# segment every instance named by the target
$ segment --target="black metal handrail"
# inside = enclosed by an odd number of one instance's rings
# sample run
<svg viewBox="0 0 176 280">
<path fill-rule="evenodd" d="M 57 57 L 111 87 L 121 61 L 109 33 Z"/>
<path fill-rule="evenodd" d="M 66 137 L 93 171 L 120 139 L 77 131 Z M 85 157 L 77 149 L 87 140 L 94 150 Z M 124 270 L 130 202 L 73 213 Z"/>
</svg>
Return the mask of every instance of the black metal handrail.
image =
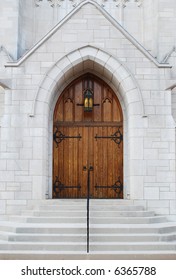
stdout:
<svg viewBox="0 0 176 280">
<path fill-rule="evenodd" d="M 90 199 L 90 171 L 93 171 L 93 167 L 91 165 L 88 169 L 87 185 L 87 253 L 89 253 L 89 221 L 90 205 L 89 206 Z"/>
</svg>

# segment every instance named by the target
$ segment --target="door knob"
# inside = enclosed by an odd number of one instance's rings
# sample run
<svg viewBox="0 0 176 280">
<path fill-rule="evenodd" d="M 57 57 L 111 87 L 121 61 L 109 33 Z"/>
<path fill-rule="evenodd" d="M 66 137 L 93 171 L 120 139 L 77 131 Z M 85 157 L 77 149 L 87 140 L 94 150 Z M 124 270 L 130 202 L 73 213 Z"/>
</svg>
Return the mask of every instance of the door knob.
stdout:
<svg viewBox="0 0 176 280">
<path fill-rule="evenodd" d="M 93 166 L 89 166 L 89 170 L 92 171 L 93 171 Z"/>
</svg>

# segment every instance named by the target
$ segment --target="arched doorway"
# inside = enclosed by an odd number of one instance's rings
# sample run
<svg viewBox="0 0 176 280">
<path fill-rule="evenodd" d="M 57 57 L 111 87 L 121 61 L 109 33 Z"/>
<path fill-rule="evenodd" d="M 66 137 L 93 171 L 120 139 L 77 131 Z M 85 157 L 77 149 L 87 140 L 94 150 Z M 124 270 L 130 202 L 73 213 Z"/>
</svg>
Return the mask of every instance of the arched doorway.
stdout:
<svg viewBox="0 0 176 280">
<path fill-rule="evenodd" d="M 53 129 L 53 198 L 87 198 L 88 173 L 90 175 L 89 179 L 90 187 L 90 198 L 123 198 L 123 118 L 121 106 L 115 94 L 107 84 L 99 78 L 89 73 L 73 81 L 64 91 L 61 95 L 56 104 L 54 112 Z"/>
</svg>

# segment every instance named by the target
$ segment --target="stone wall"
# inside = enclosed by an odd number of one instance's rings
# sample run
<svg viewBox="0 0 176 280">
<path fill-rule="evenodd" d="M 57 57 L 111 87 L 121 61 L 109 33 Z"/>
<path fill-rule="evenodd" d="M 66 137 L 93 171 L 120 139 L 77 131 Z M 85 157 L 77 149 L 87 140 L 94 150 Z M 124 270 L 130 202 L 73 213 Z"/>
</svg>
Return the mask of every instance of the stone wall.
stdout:
<svg viewBox="0 0 176 280">
<path fill-rule="evenodd" d="M 52 116 L 55 104 L 57 99 L 66 85 L 81 74 L 89 71 L 104 79 L 112 88 L 117 95 L 122 105 L 124 117 L 124 182 L 125 198 L 130 198 L 137 204 L 142 204 L 149 209 L 153 209 L 158 213 L 174 216 L 176 212 L 175 165 L 175 126 L 171 112 L 171 92 L 165 90 L 171 68 L 164 64 L 160 64 L 119 25 L 101 8 L 90 3 L 80 7 L 76 7 L 72 14 L 59 24 L 43 39 L 36 45 L 18 62 L 8 64 L 7 68 L 12 74 L 12 89 L 6 90 L 5 99 L 6 106 L 1 129 L 1 150 L 0 157 L 1 161 L 0 182 L 1 190 L 0 195 L 1 213 L 19 212 L 27 206 L 32 201 L 51 197 L 52 161 Z"/>
<path fill-rule="evenodd" d="M 40 39 L 56 24 L 60 21 L 74 9 L 82 0 L 50 0 L 52 1 L 44 0 L 20 0 L 19 19 L 19 57 L 27 50 L 30 48 Z M 124 0 L 99 0 L 94 2 L 98 2 L 105 10 L 109 12 L 114 19 L 115 19 L 123 26 L 138 40 L 142 43 L 143 41 L 143 11 L 142 0 L 136 1 L 132 0 L 128 1 Z"/>
<path fill-rule="evenodd" d="M 131 34 L 148 50 L 151 52 L 154 57 L 157 57 L 158 61 L 162 61 L 168 53 L 172 50 L 176 43 L 176 36 L 174 30 L 176 22 L 176 5 L 174 0 L 136 0 L 97 0 L 98 3 Z M 39 40 L 56 24 L 61 20 L 79 4 L 83 0 L 49 0 L 9 0 L 0 2 L 1 18 L 0 33 L 1 41 L 0 45 L 4 45 L 14 59 L 19 58 Z"/>
<path fill-rule="evenodd" d="M 1 125 L 1 120 L 4 114 L 4 89 L 1 85 L 0 88 L 0 127 Z"/>
<path fill-rule="evenodd" d="M 159 1 L 158 2 L 158 58 L 161 62 L 163 58 L 164 58 L 166 54 L 172 50 L 176 45 L 176 35 L 174 31 L 174 26 L 176 26 L 176 1 L 172 0 L 167 1 L 161 0 Z"/>
<path fill-rule="evenodd" d="M 4 1 L 0 1 L 0 48 L 2 45 L 7 48 L 11 56 L 15 59 L 17 59 L 17 55 L 18 37 L 18 29 L 19 9 L 19 0 L 8 0 Z"/>
</svg>

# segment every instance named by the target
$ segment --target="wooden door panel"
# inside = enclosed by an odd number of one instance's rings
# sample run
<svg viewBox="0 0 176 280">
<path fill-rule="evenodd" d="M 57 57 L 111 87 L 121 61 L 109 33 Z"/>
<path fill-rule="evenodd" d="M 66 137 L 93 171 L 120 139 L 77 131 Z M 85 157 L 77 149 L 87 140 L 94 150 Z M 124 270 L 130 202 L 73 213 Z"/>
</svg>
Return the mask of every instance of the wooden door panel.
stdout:
<svg viewBox="0 0 176 280">
<path fill-rule="evenodd" d="M 81 166 L 82 174 L 82 179 L 83 177 L 82 183 L 83 187 L 82 188 L 82 197 L 85 198 L 87 197 L 87 175 L 88 159 L 88 142 L 89 140 L 88 135 L 88 131 L 87 127 L 82 127 L 82 132 L 83 130 L 82 134 L 83 138 L 82 145 L 82 162 Z"/>
<path fill-rule="evenodd" d="M 86 158 L 87 161 L 87 152 L 84 148 L 84 144 L 87 148 L 85 141 L 87 141 L 87 137 L 85 137 L 85 133 L 83 127 L 60 127 L 59 130 L 63 137 L 63 139 L 60 139 L 60 143 L 54 143 L 54 158 L 53 167 L 54 165 L 53 174 L 53 182 L 57 181 L 60 183 L 55 184 L 54 190 L 54 194 L 53 194 L 55 198 L 74 198 L 85 197 L 87 194 L 83 186 L 85 186 L 85 182 L 86 178 L 85 174 L 83 174 L 83 164 Z"/>
<path fill-rule="evenodd" d="M 123 121 L 122 110 L 119 101 L 113 91 L 105 82 L 89 73 L 72 82 L 64 91 L 59 98 L 56 104 L 54 114 L 54 130 L 53 153 L 53 198 L 87 198 L 87 184 L 88 168 L 93 165 L 93 171 L 90 172 L 90 193 L 92 198 L 123 198 L 122 191 L 118 192 L 122 186 L 123 178 L 123 147 L 122 138 L 123 126 L 122 128 Z M 84 101 L 84 91 L 89 87 L 93 93 L 93 110 L 89 112 L 84 111 L 83 105 Z"/>
<path fill-rule="evenodd" d="M 64 136 L 75 137 L 75 138 L 69 138 L 62 140 L 58 145 L 54 144 L 54 178 L 58 177 L 58 181 L 63 185 L 63 189 L 59 191 L 56 197 L 65 198 L 87 198 L 87 179 L 89 166 L 93 166 L 93 172 L 91 172 L 90 183 L 90 194 L 92 198 L 122 198 L 122 191 L 120 194 L 118 187 L 123 181 L 123 147 L 122 142 L 118 145 L 118 133 L 116 138 L 112 136 L 119 130 L 122 135 L 122 129 L 118 127 L 101 127 L 61 127 L 60 131 Z M 81 139 L 77 138 L 80 134 Z M 80 186 L 81 188 L 76 188 L 76 186 Z M 116 189 L 111 188 L 113 185 Z M 119 184 L 115 183 L 119 181 Z"/>
<path fill-rule="evenodd" d="M 123 181 L 123 146 L 122 142 L 119 144 L 114 141 L 118 139 L 118 135 L 111 138 L 112 134 L 113 135 L 119 130 L 122 135 L 122 130 L 118 127 L 96 127 L 91 129 L 94 130 L 94 162 L 93 182 L 91 186 L 91 196 L 95 198 L 122 198 L 123 194 L 120 188 Z"/>
</svg>

